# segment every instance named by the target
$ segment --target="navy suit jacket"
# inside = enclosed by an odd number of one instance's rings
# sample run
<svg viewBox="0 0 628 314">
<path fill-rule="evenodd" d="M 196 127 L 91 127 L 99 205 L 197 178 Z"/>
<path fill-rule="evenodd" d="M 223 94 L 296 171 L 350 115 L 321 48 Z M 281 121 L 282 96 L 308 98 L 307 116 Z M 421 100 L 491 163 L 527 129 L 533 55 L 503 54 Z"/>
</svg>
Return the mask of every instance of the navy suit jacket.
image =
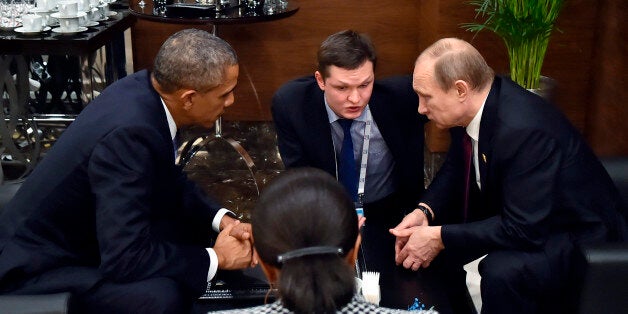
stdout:
<svg viewBox="0 0 628 314">
<path fill-rule="evenodd" d="M 626 212 L 618 193 L 606 171 L 578 132 L 556 108 L 538 96 L 527 91 L 508 79 L 496 77 L 486 101 L 480 124 L 478 158 L 482 189 L 471 198 L 470 211 L 471 222 L 463 224 L 447 224 L 442 227 L 441 234 L 446 249 L 471 252 L 481 256 L 493 250 L 541 250 L 552 237 L 568 238 L 574 244 L 597 241 L 619 241 L 628 239 L 626 224 Z M 462 139 L 465 129 L 460 127 L 452 129 L 452 143 L 446 161 L 426 192 L 423 200 L 434 209 L 438 224 L 461 220 L 460 201 L 464 185 Z M 471 184 L 477 186 L 472 177 Z"/>
<path fill-rule="evenodd" d="M 424 189 L 423 174 L 424 126 L 427 119 L 418 113 L 418 97 L 412 89 L 412 78 L 408 76 L 398 76 L 375 81 L 369 104 L 373 119 L 377 124 L 382 136 L 394 159 L 393 179 L 397 188 L 396 194 L 401 197 L 400 203 L 404 210 L 414 209 Z M 287 168 L 308 166 L 321 169 L 336 177 L 335 157 L 331 129 L 324 101 L 324 94 L 317 84 L 314 76 L 307 76 L 285 83 L 273 96 L 272 113 L 277 133 L 279 150 L 284 164 Z M 365 208 L 368 212 L 368 203 Z"/>
<path fill-rule="evenodd" d="M 59 139 L 24 183 L 11 202 L 7 204 L 0 218 L 0 290 L 11 290 L 24 281 L 49 271 L 60 271 L 59 281 L 75 282 L 78 290 L 87 289 L 101 280 L 117 282 L 129 282 L 158 277 L 169 277 L 198 295 L 205 290 L 210 259 L 205 247 L 209 247 L 212 236 L 211 222 L 220 206 L 207 198 L 204 194 L 174 163 L 173 146 L 164 109 L 159 96 L 151 86 L 149 72 L 141 71 L 116 82 L 90 103 Z M 93 267 L 97 272 L 81 272 L 76 270 Z"/>
</svg>

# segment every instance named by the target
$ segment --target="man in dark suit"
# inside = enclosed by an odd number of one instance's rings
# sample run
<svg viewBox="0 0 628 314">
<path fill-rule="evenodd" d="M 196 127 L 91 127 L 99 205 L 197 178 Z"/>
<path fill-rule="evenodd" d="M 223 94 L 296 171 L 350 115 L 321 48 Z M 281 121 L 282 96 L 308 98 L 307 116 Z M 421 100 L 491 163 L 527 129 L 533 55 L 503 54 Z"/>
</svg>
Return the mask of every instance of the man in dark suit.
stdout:
<svg viewBox="0 0 628 314">
<path fill-rule="evenodd" d="M 426 119 L 418 114 L 416 110 L 418 99 L 412 90 L 410 77 L 394 77 L 376 82 L 374 72 L 377 57 L 369 37 L 349 29 L 329 36 L 321 45 L 318 52 L 318 69 L 313 76 L 305 77 L 288 82 L 277 91 L 273 98 L 272 111 L 277 133 L 279 150 L 286 168 L 310 166 L 324 170 L 336 177 L 343 183 L 358 206 L 364 208 L 364 214 L 371 223 L 380 222 L 392 228 L 406 212 L 414 209 L 423 190 L 423 127 Z M 349 162 L 343 162 L 342 148 L 348 138 L 352 141 Z M 346 122 L 350 137 L 345 137 L 341 122 Z M 348 167 L 353 174 L 343 176 Z"/>
<path fill-rule="evenodd" d="M 165 42 L 156 56 L 153 72 L 141 71 L 116 82 L 90 103 L 62 135 L 4 210 L 0 219 L 0 294 L 32 294 L 71 291 L 81 313 L 182 313 L 202 293 L 218 268 L 231 269 L 247 267 L 251 262 L 250 225 L 237 222 L 228 211 L 206 196 L 174 163 L 176 146 L 172 144 L 178 129 L 190 126 L 211 127 L 215 121 L 234 100 L 233 91 L 238 79 L 238 63 L 236 54 L 226 42 L 204 31 L 191 29 L 176 33 Z M 212 249 L 210 243 L 218 234 Z"/>
<path fill-rule="evenodd" d="M 446 161 L 426 192 L 420 205 L 434 215 L 434 221 L 429 221 L 421 210 L 408 215 L 392 232 L 396 237 L 396 262 L 414 270 L 428 266 L 439 253 L 464 263 L 487 254 L 480 264 L 482 304 L 482 313 L 533 313 L 551 311 L 552 302 L 567 308 L 558 297 L 557 292 L 564 291 L 572 279 L 573 255 L 578 245 L 598 242 L 625 241 L 628 237 L 625 208 L 609 176 L 579 133 L 555 107 L 506 78 L 497 77 L 476 49 L 465 41 L 451 38 L 438 41 L 423 52 L 416 60 L 413 85 L 420 98 L 419 112 L 424 114 L 442 128 L 451 128 L 452 142 Z"/>
</svg>

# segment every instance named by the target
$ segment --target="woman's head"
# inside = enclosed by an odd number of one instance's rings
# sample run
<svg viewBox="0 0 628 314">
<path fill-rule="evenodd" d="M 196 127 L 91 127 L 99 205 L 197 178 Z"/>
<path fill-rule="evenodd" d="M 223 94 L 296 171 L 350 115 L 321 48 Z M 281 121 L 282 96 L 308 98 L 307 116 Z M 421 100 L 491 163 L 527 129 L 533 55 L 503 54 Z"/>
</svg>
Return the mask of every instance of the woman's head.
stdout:
<svg viewBox="0 0 628 314">
<path fill-rule="evenodd" d="M 344 189 L 332 176 L 321 170 L 310 168 L 300 168 L 287 171 L 275 179 L 263 192 L 258 203 L 252 213 L 252 224 L 256 250 L 271 281 L 277 279 L 282 300 L 289 309 L 299 312 L 334 310 L 349 302 L 354 292 L 354 272 L 351 267 L 350 263 L 358 235 L 358 221 L 353 203 Z M 316 250 L 312 253 L 278 262 L 278 256 L 291 256 L 287 253 L 314 247 L 324 247 L 331 250 Z M 335 251 L 338 247 L 341 252 Z"/>
</svg>

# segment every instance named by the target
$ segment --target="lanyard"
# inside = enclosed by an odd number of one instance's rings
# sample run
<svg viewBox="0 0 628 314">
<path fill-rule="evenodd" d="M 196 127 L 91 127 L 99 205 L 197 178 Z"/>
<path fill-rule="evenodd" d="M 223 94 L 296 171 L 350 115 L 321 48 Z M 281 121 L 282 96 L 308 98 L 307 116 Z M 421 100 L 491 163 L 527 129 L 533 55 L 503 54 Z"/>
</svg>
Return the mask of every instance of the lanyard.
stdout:
<svg viewBox="0 0 628 314">
<path fill-rule="evenodd" d="M 362 208 L 364 201 L 364 196 L 366 173 L 368 161 L 368 156 L 370 140 L 372 125 L 372 118 L 369 107 L 367 108 L 366 117 L 366 123 L 363 136 L 363 147 L 361 155 L 360 171 L 359 175 L 358 188 L 358 207 Z"/>
</svg>

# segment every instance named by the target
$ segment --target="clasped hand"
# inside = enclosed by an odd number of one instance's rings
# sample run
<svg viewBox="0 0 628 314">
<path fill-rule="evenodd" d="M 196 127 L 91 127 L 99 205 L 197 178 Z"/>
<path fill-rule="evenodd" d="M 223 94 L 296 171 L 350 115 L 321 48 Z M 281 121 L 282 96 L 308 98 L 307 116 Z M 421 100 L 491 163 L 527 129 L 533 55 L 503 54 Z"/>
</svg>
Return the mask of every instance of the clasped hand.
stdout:
<svg viewBox="0 0 628 314">
<path fill-rule="evenodd" d="M 247 223 L 242 223 L 238 220 L 234 220 L 226 225 L 223 230 L 219 233 L 213 248 L 218 258 L 218 269 L 240 269 L 257 265 L 257 260 L 254 258 L 252 242 L 252 232 L 251 225 Z"/>
<path fill-rule="evenodd" d="M 416 211 L 409 214 L 394 228 L 388 231 L 396 237 L 395 246 L 395 260 L 397 265 L 403 265 L 403 267 L 415 271 L 422 267 L 428 267 L 433 260 L 444 247 L 440 234 L 441 226 L 429 226 L 425 215 Z"/>
</svg>

